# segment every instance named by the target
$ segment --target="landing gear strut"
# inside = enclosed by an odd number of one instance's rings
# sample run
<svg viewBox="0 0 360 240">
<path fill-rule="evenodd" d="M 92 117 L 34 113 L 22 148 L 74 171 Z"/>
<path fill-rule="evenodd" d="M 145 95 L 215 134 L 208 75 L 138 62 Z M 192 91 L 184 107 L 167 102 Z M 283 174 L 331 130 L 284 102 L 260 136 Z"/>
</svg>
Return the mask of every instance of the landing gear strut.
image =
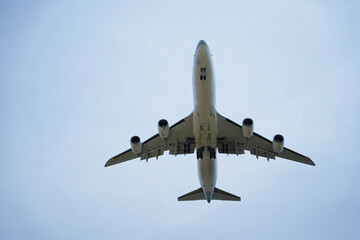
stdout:
<svg viewBox="0 0 360 240">
<path fill-rule="evenodd" d="M 197 149 L 197 159 L 203 159 L 203 155 L 204 147 L 200 147 L 202 148 Z"/>
<path fill-rule="evenodd" d="M 208 146 L 208 149 L 210 153 L 210 159 L 215 159 L 216 157 L 216 150 Z"/>
</svg>

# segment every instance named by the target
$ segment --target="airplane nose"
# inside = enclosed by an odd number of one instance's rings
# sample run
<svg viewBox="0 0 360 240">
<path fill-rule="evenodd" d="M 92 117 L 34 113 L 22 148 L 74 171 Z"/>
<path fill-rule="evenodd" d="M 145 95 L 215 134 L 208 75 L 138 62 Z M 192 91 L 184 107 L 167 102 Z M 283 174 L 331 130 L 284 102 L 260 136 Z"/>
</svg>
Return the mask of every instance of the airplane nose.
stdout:
<svg viewBox="0 0 360 240">
<path fill-rule="evenodd" d="M 204 40 L 200 40 L 197 46 L 197 48 L 198 48 L 203 45 L 207 47 L 207 45 L 205 41 Z"/>
</svg>

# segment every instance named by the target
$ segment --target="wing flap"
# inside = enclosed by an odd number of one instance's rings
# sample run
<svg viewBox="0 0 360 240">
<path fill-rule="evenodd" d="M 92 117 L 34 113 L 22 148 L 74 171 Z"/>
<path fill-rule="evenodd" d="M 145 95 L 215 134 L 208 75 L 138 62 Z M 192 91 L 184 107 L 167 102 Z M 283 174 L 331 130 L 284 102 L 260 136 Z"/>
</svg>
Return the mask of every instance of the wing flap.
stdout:
<svg viewBox="0 0 360 240">
<path fill-rule="evenodd" d="M 268 160 L 271 159 L 275 159 L 275 153 L 270 151 L 265 150 L 255 146 L 250 146 L 249 149 L 250 147 L 250 152 L 253 156 L 254 154 L 258 159 L 259 155 L 260 157 L 264 157 L 268 159 Z"/>
<path fill-rule="evenodd" d="M 217 139 L 217 143 L 218 151 L 219 153 L 228 154 L 234 154 L 238 155 L 240 154 L 244 154 L 244 148 L 243 143 L 240 143 L 236 140 L 238 139 L 229 139 L 225 137 L 222 137 Z"/>
<path fill-rule="evenodd" d="M 140 160 L 148 160 L 150 158 L 156 157 L 157 160 L 158 158 L 158 157 L 164 154 L 164 147 L 162 146 L 157 148 L 156 148 L 149 151 L 147 150 L 142 154 L 141 155 Z"/>
<path fill-rule="evenodd" d="M 169 150 L 169 154 L 173 155 L 184 154 L 190 154 L 194 153 L 195 145 L 195 138 L 186 138 L 185 141 L 182 142 L 176 141 L 168 145 Z"/>
</svg>

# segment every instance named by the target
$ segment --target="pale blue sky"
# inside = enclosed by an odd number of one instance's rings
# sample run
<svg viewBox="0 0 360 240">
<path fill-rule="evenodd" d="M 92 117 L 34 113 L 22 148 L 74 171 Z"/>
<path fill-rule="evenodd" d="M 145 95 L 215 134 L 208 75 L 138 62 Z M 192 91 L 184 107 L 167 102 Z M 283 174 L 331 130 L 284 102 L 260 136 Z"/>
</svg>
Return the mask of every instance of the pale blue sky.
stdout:
<svg viewBox="0 0 360 240">
<path fill-rule="evenodd" d="M 281 239 L 359 239 L 360 209 L 360 158 L 358 153 L 360 129 L 360 1 L 302 1 L 193 1 L 80 1 L 0 1 L 0 239 Z M 164 156 L 148 163 L 137 160 L 107 168 L 102 167 L 109 158 L 129 148 L 129 137 L 139 134 L 144 140 L 157 132 L 157 120 L 164 117 L 172 124 L 192 112 L 193 102 L 191 76 L 194 50 L 200 38 L 206 40 L 213 54 L 216 79 L 216 107 L 220 113 L 239 123 L 246 117 L 251 117 L 255 124 L 255 131 L 268 138 L 277 133 L 284 134 L 286 146 L 311 157 L 317 166 L 313 167 L 279 159 L 271 162 L 246 154 L 240 157 L 219 155 L 218 187 L 242 197 L 242 202 L 178 202 L 177 197 L 199 187 L 195 156 Z"/>
</svg>

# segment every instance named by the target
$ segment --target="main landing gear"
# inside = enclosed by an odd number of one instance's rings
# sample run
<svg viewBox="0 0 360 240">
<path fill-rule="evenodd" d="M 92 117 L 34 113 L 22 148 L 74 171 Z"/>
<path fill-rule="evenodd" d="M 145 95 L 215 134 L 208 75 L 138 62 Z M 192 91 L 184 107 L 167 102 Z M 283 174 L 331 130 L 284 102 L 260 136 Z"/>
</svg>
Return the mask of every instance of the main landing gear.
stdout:
<svg viewBox="0 0 360 240">
<path fill-rule="evenodd" d="M 206 147 L 210 154 L 208 155 L 210 155 L 210 159 L 216 159 L 216 149 L 209 147 L 211 146 L 206 146 Z M 198 149 L 197 150 L 197 159 L 203 159 L 203 153 L 205 148 L 204 146 Z"/>
</svg>

